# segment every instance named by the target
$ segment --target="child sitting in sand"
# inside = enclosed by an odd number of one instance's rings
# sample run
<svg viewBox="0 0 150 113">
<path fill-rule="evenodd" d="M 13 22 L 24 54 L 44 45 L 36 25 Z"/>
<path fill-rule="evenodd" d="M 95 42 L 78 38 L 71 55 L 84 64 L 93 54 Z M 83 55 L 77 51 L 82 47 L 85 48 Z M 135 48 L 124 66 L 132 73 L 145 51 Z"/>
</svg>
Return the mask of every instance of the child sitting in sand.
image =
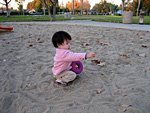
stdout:
<svg viewBox="0 0 150 113">
<path fill-rule="evenodd" d="M 71 37 L 68 33 L 63 31 L 59 31 L 54 34 L 52 38 L 52 42 L 54 46 L 56 49 L 56 53 L 54 59 L 54 68 L 53 66 L 52 71 L 56 80 L 56 84 L 60 85 L 65 87 L 66 86 L 68 82 L 73 81 L 76 77 L 77 76 L 76 73 L 70 70 L 72 67 L 71 68 L 72 61 L 81 61 L 86 59 L 89 58 L 95 57 L 95 53 L 94 52 L 88 53 L 90 54 L 82 53 L 74 53 L 69 51 L 70 49 L 70 45 Z"/>
</svg>

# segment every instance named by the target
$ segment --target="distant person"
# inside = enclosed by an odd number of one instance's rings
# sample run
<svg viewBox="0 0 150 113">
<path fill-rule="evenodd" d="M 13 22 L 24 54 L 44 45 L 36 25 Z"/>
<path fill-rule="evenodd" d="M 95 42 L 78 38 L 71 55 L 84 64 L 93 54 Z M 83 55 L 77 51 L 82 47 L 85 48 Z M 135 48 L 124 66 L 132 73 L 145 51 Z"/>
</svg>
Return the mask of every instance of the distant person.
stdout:
<svg viewBox="0 0 150 113">
<path fill-rule="evenodd" d="M 54 77 L 56 80 L 56 84 L 66 87 L 64 86 L 67 86 L 67 83 L 74 80 L 76 77 L 77 76 L 75 72 L 71 71 L 71 65 L 73 61 L 82 61 L 88 59 L 86 58 L 90 58 L 95 57 L 95 53 L 94 52 L 88 53 L 90 54 L 82 53 L 76 53 L 70 52 L 70 43 L 72 38 L 71 37 L 67 32 L 61 31 L 59 31 L 55 33 L 54 34 L 52 37 L 52 42 L 54 46 L 56 49 L 56 53 L 54 59 L 54 65 L 52 69 L 53 75 L 54 73 Z"/>
</svg>

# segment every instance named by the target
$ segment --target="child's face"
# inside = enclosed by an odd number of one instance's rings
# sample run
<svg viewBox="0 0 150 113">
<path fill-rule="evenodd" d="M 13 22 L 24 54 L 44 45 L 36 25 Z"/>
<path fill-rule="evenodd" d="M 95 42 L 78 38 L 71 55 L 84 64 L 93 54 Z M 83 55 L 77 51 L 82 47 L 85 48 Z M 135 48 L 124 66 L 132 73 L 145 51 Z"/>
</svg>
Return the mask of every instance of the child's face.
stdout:
<svg viewBox="0 0 150 113">
<path fill-rule="evenodd" d="M 64 40 L 64 43 L 60 45 L 61 44 L 58 44 L 58 48 L 61 49 L 65 49 L 69 50 L 70 48 L 70 40 Z"/>
</svg>

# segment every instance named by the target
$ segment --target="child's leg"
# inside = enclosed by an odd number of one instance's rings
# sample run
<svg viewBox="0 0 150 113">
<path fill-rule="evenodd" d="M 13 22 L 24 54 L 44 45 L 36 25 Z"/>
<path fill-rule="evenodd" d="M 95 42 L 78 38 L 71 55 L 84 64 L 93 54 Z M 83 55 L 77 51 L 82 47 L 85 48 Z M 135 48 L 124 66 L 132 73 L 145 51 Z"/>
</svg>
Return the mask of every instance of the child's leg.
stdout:
<svg viewBox="0 0 150 113">
<path fill-rule="evenodd" d="M 66 84 L 71 81 L 73 81 L 76 77 L 77 76 L 76 73 L 75 73 L 72 71 L 65 71 L 61 73 L 55 77 L 57 82 L 66 83 Z"/>
</svg>

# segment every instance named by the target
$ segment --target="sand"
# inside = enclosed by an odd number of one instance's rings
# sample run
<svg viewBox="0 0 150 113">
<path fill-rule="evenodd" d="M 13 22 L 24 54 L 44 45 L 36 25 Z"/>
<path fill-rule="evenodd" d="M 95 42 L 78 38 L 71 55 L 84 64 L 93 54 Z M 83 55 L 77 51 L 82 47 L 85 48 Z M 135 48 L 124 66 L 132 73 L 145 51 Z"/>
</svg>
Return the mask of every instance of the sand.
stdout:
<svg viewBox="0 0 150 113">
<path fill-rule="evenodd" d="M 41 25 L 35 24 L 3 24 L 3 26 L 10 26 L 14 28 L 13 32 L 8 32 L 0 33 L 0 105 L 0 113 L 125 113 L 150 113 L 150 31 L 133 30 L 113 28 L 75 25 L 71 25 L 39 24 Z M 55 54 L 55 49 L 51 42 L 51 38 L 54 33 L 60 30 L 67 31 L 72 36 L 71 47 L 71 51 L 76 52 L 84 52 L 88 53 L 92 51 L 96 53 L 96 57 L 82 62 L 84 67 L 83 71 L 74 82 L 69 83 L 67 87 L 62 87 L 55 84 L 51 69 L 53 66 L 53 58 Z M 103 66 L 98 65 L 90 60 L 99 60 L 107 64 Z"/>
</svg>

